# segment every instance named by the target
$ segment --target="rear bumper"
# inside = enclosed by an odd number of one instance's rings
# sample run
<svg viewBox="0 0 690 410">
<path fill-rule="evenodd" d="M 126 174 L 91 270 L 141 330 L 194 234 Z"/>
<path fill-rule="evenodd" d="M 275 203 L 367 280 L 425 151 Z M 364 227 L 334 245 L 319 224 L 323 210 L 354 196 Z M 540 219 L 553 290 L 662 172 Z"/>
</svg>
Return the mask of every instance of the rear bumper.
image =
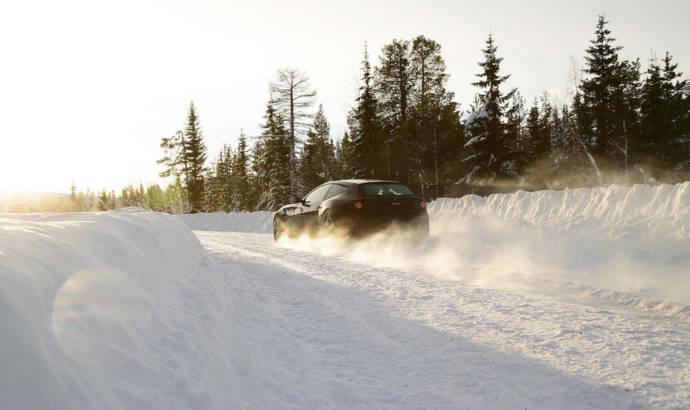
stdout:
<svg viewBox="0 0 690 410">
<path fill-rule="evenodd" d="M 429 232 L 429 215 L 425 212 L 417 215 L 400 215 L 396 216 L 384 215 L 371 215 L 367 214 L 355 215 L 349 215 L 338 221 L 338 226 L 346 229 L 351 236 L 363 236 L 379 232 L 388 229 L 398 230 L 416 235 L 427 236 Z"/>
</svg>

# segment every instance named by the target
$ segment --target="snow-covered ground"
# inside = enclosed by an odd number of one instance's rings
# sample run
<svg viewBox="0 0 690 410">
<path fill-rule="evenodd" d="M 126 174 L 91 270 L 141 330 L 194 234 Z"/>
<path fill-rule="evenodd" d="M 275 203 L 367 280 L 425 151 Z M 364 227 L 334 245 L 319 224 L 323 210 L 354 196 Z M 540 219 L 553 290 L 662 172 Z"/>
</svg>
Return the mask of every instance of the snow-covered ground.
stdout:
<svg viewBox="0 0 690 410">
<path fill-rule="evenodd" d="M 273 212 L 231 213 L 219 213 L 191 214 L 179 215 L 175 217 L 182 219 L 192 230 L 245 232 L 256 233 L 268 233 L 272 232 L 272 224 Z"/>
<path fill-rule="evenodd" d="M 541 408 L 690 408 L 690 183 L 672 186 L 611 188 L 443 199 L 429 205 L 433 232 L 428 240 L 413 244 L 389 234 L 354 243 L 336 239 L 298 239 L 274 244 L 270 235 L 271 213 L 190 215 L 175 217 L 136 210 L 92 214 L 0 216 L 0 408 L 146 408 L 488 408 L 492 409 Z"/>
</svg>

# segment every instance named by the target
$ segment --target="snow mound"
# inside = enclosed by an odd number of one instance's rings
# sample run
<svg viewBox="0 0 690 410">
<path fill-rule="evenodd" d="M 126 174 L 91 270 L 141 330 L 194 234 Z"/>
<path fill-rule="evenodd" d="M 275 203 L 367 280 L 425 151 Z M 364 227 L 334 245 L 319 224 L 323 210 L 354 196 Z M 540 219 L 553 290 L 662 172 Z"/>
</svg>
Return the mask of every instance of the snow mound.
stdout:
<svg viewBox="0 0 690 410">
<path fill-rule="evenodd" d="M 614 186 L 591 189 L 568 189 L 561 191 L 519 192 L 512 194 L 499 194 L 486 197 L 470 196 L 456 199 L 442 198 L 428 206 L 434 232 L 446 254 L 452 253 L 461 268 L 451 270 L 453 274 L 466 278 L 471 277 L 481 285 L 488 284 L 536 288 L 545 291 L 608 302 L 657 313 L 690 317 L 690 195 L 690 182 L 680 184 L 651 186 L 637 185 L 630 187 Z"/>
<path fill-rule="evenodd" d="M 17 215 L 0 214 L 0 394 L 0 409 L 228 408 L 235 400 L 231 387 L 236 379 L 228 355 L 230 348 L 217 333 L 222 329 L 221 302 L 215 293 L 216 279 L 209 273 L 207 253 L 197 238 L 182 222 L 172 216 L 129 208 L 123 212 Z"/>
<path fill-rule="evenodd" d="M 262 211 L 258 212 L 234 212 L 228 213 L 220 212 L 176 215 L 193 230 L 204 231 L 225 231 L 255 233 L 267 233 L 272 232 L 272 224 L 273 212 Z"/>
<path fill-rule="evenodd" d="M 446 223 L 450 220 L 466 220 L 483 218 L 527 225 L 537 230 L 552 229 L 574 233 L 596 233 L 613 238 L 628 237 L 651 232 L 677 240 L 690 238 L 690 181 L 682 184 L 650 186 L 644 185 L 636 185 L 632 187 L 613 186 L 590 189 L 568 189 L 561 191 L 518 192 L 514 194 L 496 194 L 485 198 L 472 195 L 457 199 L 442 198 L 430 204 L 428 210 L 433 220 Z"/>
</svg>

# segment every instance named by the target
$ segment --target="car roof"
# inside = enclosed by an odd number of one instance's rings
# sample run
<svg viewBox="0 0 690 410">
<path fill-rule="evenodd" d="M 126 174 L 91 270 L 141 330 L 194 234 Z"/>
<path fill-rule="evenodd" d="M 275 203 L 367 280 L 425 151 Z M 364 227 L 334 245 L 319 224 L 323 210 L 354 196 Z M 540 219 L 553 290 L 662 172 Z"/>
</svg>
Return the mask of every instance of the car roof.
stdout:
<svg viewBox="0 0 690 410">
<path fill-rule="evenodd" d="M 370 179 L 347 179 L 343 180 L 330 181 L 327 183 L 334 183 L 348 185 L 359 185 L 367 183 L 394 183 L 398 184 L 400 182 L 388 180 Z"/>
</svg>

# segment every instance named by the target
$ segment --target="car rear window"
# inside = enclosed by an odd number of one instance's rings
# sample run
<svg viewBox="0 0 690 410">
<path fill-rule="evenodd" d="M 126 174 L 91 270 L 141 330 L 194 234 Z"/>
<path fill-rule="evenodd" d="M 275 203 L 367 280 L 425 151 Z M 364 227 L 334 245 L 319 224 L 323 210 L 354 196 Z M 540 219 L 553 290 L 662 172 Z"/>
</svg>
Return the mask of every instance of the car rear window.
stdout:
<svg viewBox="0 0 690 410">
<path fill-rule="evenodd" d="M 367 183 L 360 186 L 362 192 L 364 196 L 415 196 L 410 189 L 404 185 L 399 183 Z"/>
</svg>

